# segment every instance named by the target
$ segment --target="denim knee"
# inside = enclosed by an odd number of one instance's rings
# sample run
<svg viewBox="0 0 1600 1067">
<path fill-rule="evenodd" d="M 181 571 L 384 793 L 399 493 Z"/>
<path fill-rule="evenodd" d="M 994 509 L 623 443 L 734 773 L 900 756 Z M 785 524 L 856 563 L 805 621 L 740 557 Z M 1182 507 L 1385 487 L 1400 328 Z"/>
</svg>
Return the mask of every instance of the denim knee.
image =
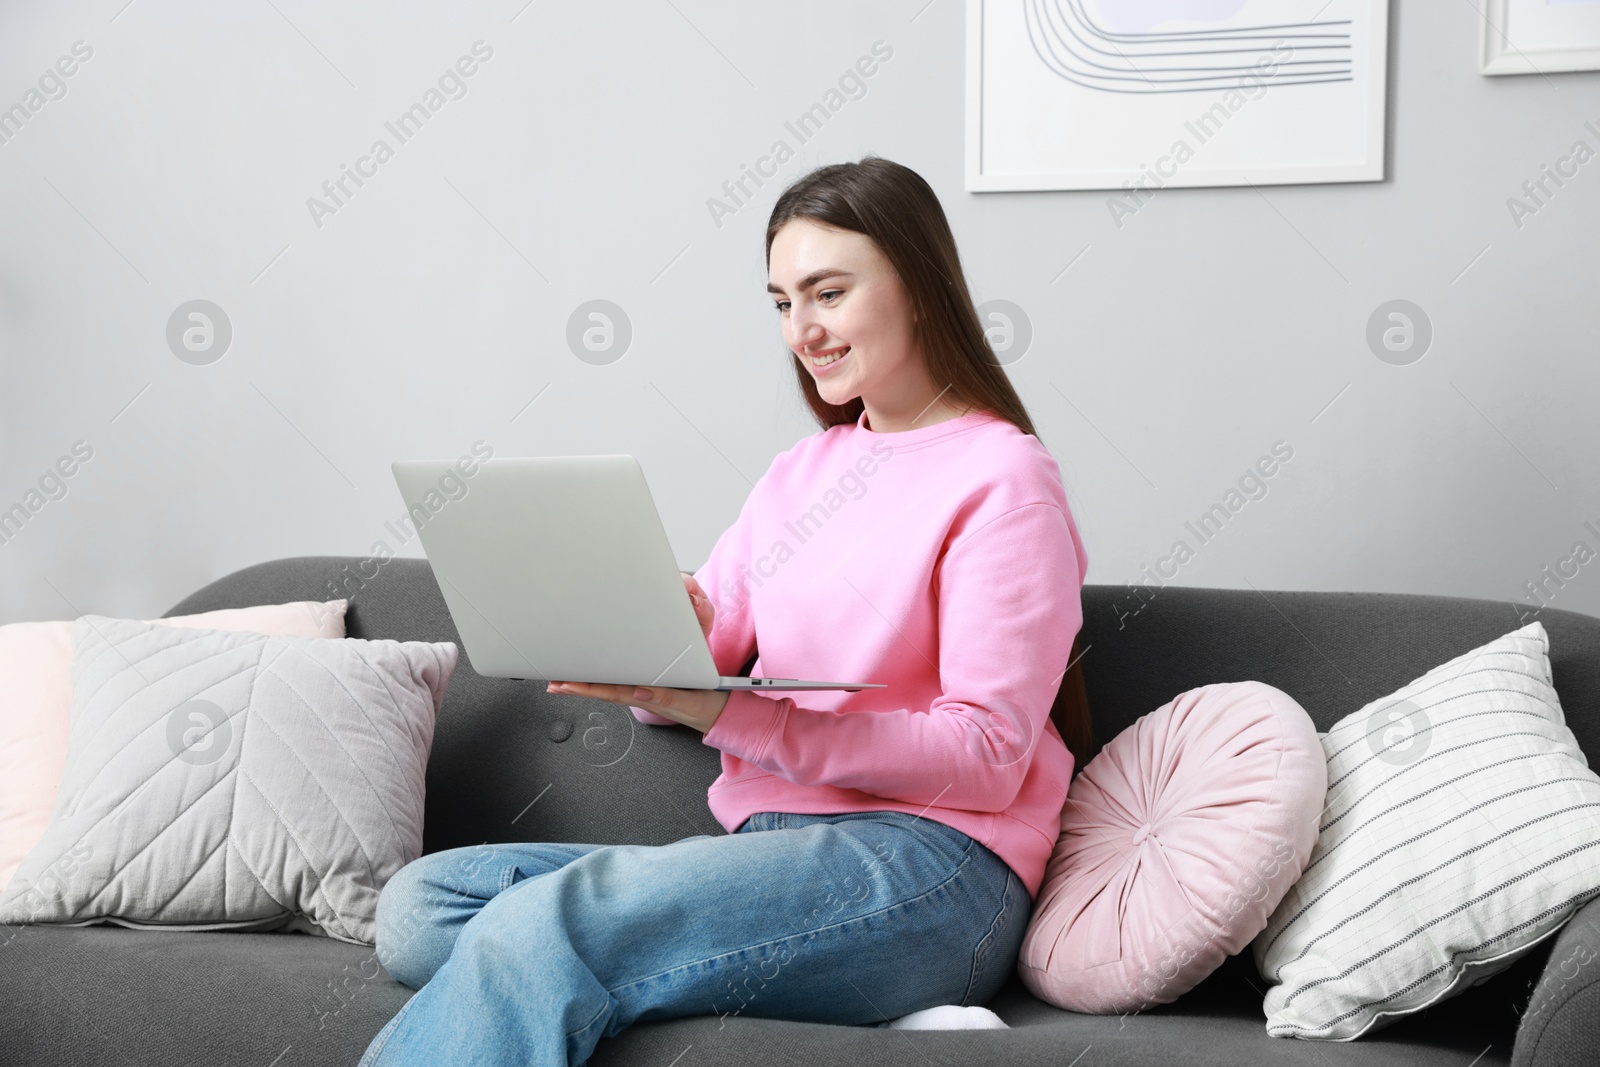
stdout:
<svg viewBox="0 0 1600 1067">
<path fill-rule="evenodd" d="M 395 980 L 412 989 L 420 989 L 443 963 L 443 959 L 431 959 L 429 929 L 436 921 L 436 907 L 430 899 L 429 888 L 435 888 L 427 876 L 427 857 L 423 857 L 404 866 L 392 876 L 380 892 L 375 918 L 376 936 L 376 953 L 379 961 Z"/>
</svg>

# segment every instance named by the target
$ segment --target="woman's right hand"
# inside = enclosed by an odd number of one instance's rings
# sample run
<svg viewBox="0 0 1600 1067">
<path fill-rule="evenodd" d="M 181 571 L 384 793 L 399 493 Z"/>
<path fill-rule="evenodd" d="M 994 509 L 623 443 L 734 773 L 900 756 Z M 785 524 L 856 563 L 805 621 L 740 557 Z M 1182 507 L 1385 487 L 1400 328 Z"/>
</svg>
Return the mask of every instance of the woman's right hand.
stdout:
<svg viewBox="0 0 1600 1067">
<path fill-rule="evenodd" d="M 708 640 L 713 627 L 715 610 L 714 605 L 691 573 L 680 571 L 702 630 Z"/>
</svg>

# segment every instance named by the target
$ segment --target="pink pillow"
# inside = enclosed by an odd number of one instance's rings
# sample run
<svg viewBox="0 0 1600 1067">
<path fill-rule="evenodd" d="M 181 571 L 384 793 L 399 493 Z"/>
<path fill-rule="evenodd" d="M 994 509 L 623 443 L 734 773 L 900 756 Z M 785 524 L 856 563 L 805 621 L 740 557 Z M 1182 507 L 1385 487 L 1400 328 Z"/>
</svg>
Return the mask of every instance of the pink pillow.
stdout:
<svg viewBox="0 0 1600 1067">
<path fill-rule="evenodd" d="M 1095 1014 L 1123 1013 L 1172 1002 L 1252 941 L 1305 867 L 1316 840 L 1327 787 L 1326 758 L 1311 719 L 1295 700 L 1271 685 L 1248 681 L 1213 684 L 1190 690 L 1136 721 L 1105 746 L 1072 783 L 1061 817 L 1061 831 L 1041 884 L 1017 963 L 1023 983 L 1039 998 L 1064 1009 Z"/>
<path fill-rule="evenodd" d="M 0 892 L 48 827 L 67 753 L 72 696 L 70 676 L 71 650 L 71 621 L 19 622 L 0 627 Z M 150 621 L 167 626 L 344 639 L 347 599 L 325 602 L 307 601 L 215 611 Z"/>
</svg>

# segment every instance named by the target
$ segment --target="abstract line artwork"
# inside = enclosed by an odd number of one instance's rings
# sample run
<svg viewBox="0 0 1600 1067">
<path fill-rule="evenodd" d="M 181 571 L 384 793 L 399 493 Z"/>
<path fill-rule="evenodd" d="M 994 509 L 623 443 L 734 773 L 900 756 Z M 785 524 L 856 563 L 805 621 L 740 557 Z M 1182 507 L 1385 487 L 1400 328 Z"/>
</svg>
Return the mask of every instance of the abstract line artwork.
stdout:
<svg viewBox="0 0 1600 1067">
<path fill-rule="evenodd" d="M 1256 68 L 1256 59 L 1275 42 L 1285 43 L 1297 53 L 1312 56 L 1279 65 L 1294 70 L 1274 80 L 1274 86 L 1353 80 L 1349 20 L 1251 25 L 1192 31 L 1115 33 L 1097 24 L 1079 0 L 1025 0 L 1030 41 L 1035 55 L 1054 73 L 1075 85 L 1110 92 L 1141 93 L 1213 91 L 1220 85 L 1237 86 Z M 1172 2 L 1168 6 L 1192 19 L 1201 5 Z M 1238 8 L 1239 3 L 1210 6 Z"/>
<path fill-rule="evenodd" d="M 1388 0 L 966 0 L 966 187 L 973 191 L 1108 189 L 1137 194 L 1113 218 L 1118 227 L 1158 189 L 1174 186 L 1252 185 L 1383 180 Z"/>
</svg>

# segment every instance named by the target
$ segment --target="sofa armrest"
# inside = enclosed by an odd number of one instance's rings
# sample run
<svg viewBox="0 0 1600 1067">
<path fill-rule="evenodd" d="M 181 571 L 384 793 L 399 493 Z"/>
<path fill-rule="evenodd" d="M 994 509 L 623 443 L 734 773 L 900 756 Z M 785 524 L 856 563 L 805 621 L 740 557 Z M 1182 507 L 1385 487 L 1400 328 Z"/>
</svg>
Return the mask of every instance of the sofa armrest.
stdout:
<svg viewBox="0 0 1600 1067">
<path fill-rule="evenodd" d="M 1600 1044 L 1600 896 L 1588 902 L 1560 931 L 1550 957 L 1519 1025 L 1512 1054 L 1512 1067 L 1541 1067 L 1589 1061 Z"/>
</svg>

